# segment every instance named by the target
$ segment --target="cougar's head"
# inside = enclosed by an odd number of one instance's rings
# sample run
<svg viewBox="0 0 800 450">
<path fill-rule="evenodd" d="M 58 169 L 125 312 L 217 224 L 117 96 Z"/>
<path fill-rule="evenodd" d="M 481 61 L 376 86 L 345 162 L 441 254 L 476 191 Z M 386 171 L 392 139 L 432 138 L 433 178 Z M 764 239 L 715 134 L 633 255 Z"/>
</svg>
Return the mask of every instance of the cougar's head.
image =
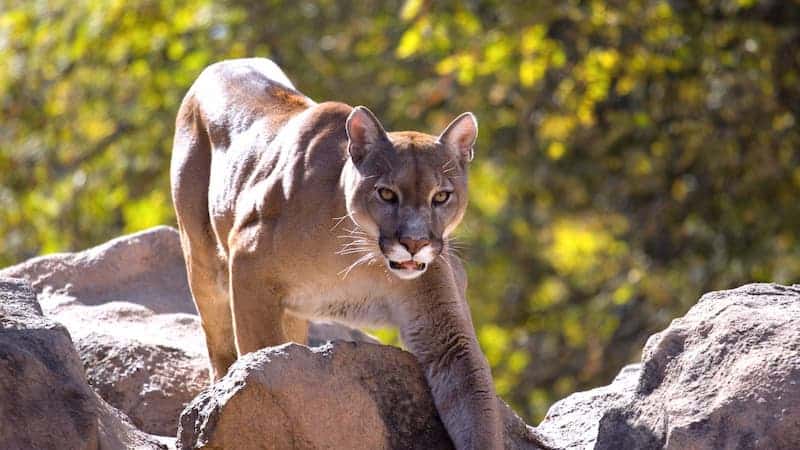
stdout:
<svg viewBox="0 0 800 450">
<path fill-rule="evenodd" d="M 415 132 L 386 132 L 378 120 L 367 108 L 360 106 L 351 111 L 346 123 L 349 157 L 353 169 L 346 181 L 345 191 L 348 213 L 364 234 L 362 241 L 367 241 L 372 247 L 372 256 L 383 259 L 391 273 L 402 279 L 413 279 L 424 273 L 427 268 L 444 250 L 449 235 L 461 221 L 467 205 L 467 166 L 473 155 L 473 147 L 477 134 L 477 122 L 473 114 L 465 113 L 454 119 L 438 137 Z"/>
</svg>

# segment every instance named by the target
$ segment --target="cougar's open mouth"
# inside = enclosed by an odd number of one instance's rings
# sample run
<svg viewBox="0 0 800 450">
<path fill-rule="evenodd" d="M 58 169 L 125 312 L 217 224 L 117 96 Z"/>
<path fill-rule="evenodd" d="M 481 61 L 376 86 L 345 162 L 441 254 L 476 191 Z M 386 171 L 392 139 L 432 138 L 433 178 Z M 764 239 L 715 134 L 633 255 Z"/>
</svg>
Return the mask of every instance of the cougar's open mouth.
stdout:
<svg viewBox="0 0 800 450">
<path fill-rule="evenodd" d="M 400 262 L 393 261 L 389 261 L 390 268 L 397 270 L 411 270 L 422 271 L 426 269 L 426 263 L 419 262 L 411 260 Z"/>
</svg>

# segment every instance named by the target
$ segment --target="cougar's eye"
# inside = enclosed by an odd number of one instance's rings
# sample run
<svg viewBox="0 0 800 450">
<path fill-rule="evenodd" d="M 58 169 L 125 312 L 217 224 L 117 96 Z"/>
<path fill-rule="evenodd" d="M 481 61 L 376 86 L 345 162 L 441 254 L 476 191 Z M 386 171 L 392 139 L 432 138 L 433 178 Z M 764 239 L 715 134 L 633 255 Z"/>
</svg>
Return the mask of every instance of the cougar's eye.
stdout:
<svg viewBox="0 0 800 450">
<path fill-rule="evenodd" d="M 447 191 L 440 191 L 435 194 L 434 195 L 432 200 L 434 205 L 440 205 L 446 202 L 450 197 L 451 193 Z"/>
<path fill-rule="evenodd" d="M 397 196 L 396 195 L 392 190 L 385 188 L 379 188 L 378 190 L 378 194 L 380 198 L 384 201 L 391 203 L 393 203 L 397 200 Z"/>
</svg>

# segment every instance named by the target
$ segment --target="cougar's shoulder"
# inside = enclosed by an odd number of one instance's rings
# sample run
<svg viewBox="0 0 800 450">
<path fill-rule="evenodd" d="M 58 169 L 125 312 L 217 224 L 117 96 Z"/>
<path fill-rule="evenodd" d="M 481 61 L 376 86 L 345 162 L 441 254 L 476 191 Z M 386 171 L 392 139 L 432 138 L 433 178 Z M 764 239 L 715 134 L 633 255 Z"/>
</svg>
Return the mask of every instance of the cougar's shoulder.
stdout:
<svg viewBox="0 0 800 450">
<path fill-rule="evenodd" d="M 248 58 L 222 61 L 211 65 L 204 69 L 186 95 L 178 115 L 178 123 L 190 119 L 199 120 L 205 127 L 212 145 L 217 149 L 225 149 L 230 145 L 233 137 L 246 132 L 258 122 L 263 122 L 267 129 L 275 133 L 293 116 L 315 104 L 315 102 L 298 91 L 276 64 L 266 58 Z"/>
</svg>

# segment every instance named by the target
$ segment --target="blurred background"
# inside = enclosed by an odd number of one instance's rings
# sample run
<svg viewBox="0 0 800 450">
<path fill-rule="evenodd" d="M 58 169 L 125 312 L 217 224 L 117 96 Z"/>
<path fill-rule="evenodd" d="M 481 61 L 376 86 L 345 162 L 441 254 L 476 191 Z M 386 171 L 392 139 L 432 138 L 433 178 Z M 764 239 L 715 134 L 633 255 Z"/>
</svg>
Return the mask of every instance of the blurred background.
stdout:
<svg viewBox="0 0 800 450">
<path fill-rule="evenodd" d="M 415 129 L 437 134 L 457 113 L 470 109 L 480 118 L 480 135 L 471 177 L 471 207 L 459 234 L 470 278 L 469 296 L 480 340 L 493 368 L 497 391 L 529 421 L 538 421 L 553 401 L 578 390 L 608 383 L 623 364 L 638 360 L 645 339 L 691 307 L 702 293 L 754 281 L 799 282 L 800 273 L 800 4 L 797 0 L 469 1 L 451 3 L 426 1 L 84 0 L 0 1 L 0 267 L 43 253 L 83 249 L 124 233 L 175 222 L 169 196 L 169 162 L 174 118 L 183 94 L 205 65 L 228 57 L 265 56 L 276 61 L 302 91 L 318 101 L 337 100 L 369 106 L 390 130 Z"/>
</svg>

